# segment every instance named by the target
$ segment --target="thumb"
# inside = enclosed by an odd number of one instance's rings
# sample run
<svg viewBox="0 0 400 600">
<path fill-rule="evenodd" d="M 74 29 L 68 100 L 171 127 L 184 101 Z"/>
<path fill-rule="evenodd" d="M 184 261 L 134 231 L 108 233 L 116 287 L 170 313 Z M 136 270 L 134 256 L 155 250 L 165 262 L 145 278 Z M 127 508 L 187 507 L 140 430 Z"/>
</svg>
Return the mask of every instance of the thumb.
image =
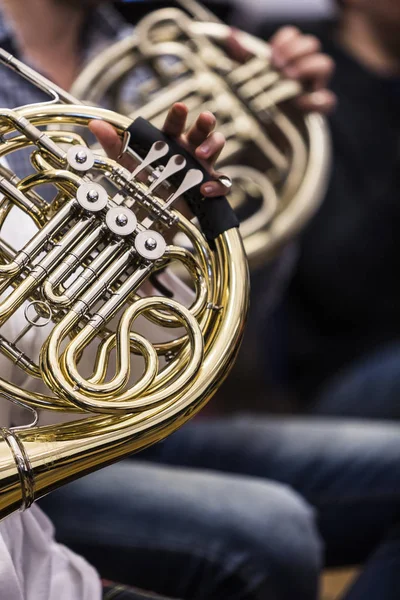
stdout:
<svg viewBox="0 0 400 600">
<path fill-rule="evenodd" d="M 120 154 L 122 147 L 122 142 L 116 131 L 112 125 L 106 122 L 99 120 L 92 120 L 89 125 L 89 129 L 96 137 L 106 153 L 111 159 L 117 160 Z"/>
</svg>

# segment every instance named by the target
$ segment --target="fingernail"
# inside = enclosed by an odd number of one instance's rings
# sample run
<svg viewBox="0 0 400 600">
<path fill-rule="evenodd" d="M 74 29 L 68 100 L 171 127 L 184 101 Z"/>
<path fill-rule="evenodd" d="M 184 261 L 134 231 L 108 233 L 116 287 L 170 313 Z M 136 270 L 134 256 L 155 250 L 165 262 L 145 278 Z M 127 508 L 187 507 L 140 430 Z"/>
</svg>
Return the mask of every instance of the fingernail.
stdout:
<svg viewBox="0 0 400 600">
<path fill-rule="evenodd" d="M 204 144 L 200 146 L 198 150 L 201 154 L 205 156 L 209 153 L 210 149 L 210 148 L 209 144 Z"/>
<path fill-rule="evenodd" d="M 212 185 L 205 185 L 203 189 L 206 194 L 211 193 L 213 192 L 214 188 Z"/>
<path fill-rule="evenodd" d="M 325 104 L 327 100 L 327 96 L 326 93 L 319 91 L 315 92 L 313 92 L 310 96 L 311 101 L 317 106 L 321 106 Z"/>
<path fill-rule="evenodd" d="M 215 116 L 211 111 L 207 110 L 202 112 L 207 115 L 213 117 L 211 118 L 215 120 L 216 118 Z"/>
</svg>

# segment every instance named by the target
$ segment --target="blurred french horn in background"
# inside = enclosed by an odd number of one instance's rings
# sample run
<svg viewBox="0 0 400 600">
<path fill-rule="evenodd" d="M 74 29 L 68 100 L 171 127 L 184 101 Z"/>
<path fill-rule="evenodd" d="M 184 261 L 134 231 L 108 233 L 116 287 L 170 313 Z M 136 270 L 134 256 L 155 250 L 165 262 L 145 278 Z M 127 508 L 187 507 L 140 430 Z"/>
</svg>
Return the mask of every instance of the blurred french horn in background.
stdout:
<svg viewBox="0 0 400 600">
<path fill-rule="evenodd" d="M 283 78 L 270 64 L 268 45 L 250 34 L 238 33 L 240 42 L 253 56 L 243 65 L 228 56 L 225 44 L 232 31 L 204 7 L 193 0 L 177 0 L 182 9 L 168 8 L 150 12 L 136 26 L 131 36 L 108 47 L 86 66 L 72 88 L 74 95 L 91 103 L 106 104 L 115 110 L 133 118 L 140 115 L 160 127 L 172 102 L 181 101 L 188 104 L 191 119 L 201 110 L 209 110 L 217 116 L 217 127 L 226 137 L 227 143 L 217 166 L 234 181 L 229 198 L 241 221 L 241 231 L 250 267 L 255 268 L 264 264 L 305 225 L 318 207 L 325 192 L 330 164 L 329 137 L 324 119 L 316 114 L 305 115 L 296 110 L 291 101 L 303 91 L 298 83 Z"/>
<path fill-rule="evenodd" d="M 33 415 L 31 424 L 0 428 L 0 518 L 31 505 L 34 500 L 70 481 L 113 462 L 164 438 L 197 413 L 224 380 L 236 355 L 243 331 L 248 301 L 248 269 L 236 218 L 225 198 L 210 201 L 200 198 L 199 185 L 206 175 L 192 157 L 144 120 L 135 120 L 107 110 L 85 105 L 0 49 L 0 64 L 11 68 L 52 97 L 51 101 L 0 111 L 0 414 L 7 406 L 22 405 Z M 130 140 L 136 149 L 124 148 L 137 161 L 133 173 L 87 145 L 88 124 L 95 118 L 112 123 L 125 143 Z M 205 234 L 174 207 L 179 197 L 187 198 L 200 223 L 204 217 L 208 223 Z M 10 168 L 19 152 L 30 157 L 33 172 L 21 178 Z M 179 262 L 188 272 L 189 287 L 169 272 L 169 266 Z M 57 424 L 37 425 L 37 409 L 41 416 L 51 411 Z M 44 183 L 53 186 L 51 200 L 44 200 Z M 187 239 L 184 247 L 175 243 L 176 231 Z M 148 334 L 150 323 L 152 339 L 139 331 L 141 319 Z M 58 423 L 60 413 L 73 420 Z"/>
</svg>

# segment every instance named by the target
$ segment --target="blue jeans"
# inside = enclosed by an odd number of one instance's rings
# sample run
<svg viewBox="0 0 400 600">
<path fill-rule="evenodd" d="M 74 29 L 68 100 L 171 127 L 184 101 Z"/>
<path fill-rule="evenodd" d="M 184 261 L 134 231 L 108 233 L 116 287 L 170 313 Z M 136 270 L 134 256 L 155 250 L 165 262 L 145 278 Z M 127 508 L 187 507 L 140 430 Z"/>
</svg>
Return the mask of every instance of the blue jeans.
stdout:
<svg viewBox="0 0 400 600">
<path fill-rule="evenodd" d="M 365 566 L 361 575 L 342 600 L 398 600 L 400 597 L 400 527 L 398 526 L 370 559 Z"/>
<path fill-rule="evenodd" d="M 237 418 L 193 421 L 162 443 L 141 454 L 140 459 L 128 460 L 86 477 L 47 497 L 41 504 L 56 524 L 59 539 L 87 556 L 104 576 L 175 597 L 197 599 L 316 600 L 323 550 L 316 526 L 315 514 L 330 564 L 363 560 L 400 516 L 400 427 L 396 425 L 334 422 L 288 419 Z"/>
<path fill-rule="evenodd" d="M 318 395 L 312 410 L 313 414 L 331 416 L 361 417 L 375 419 L 400 419 L 400 344 L 396 343 L 382 348 L 350 365 L 326 383 Z"/>
</svg>

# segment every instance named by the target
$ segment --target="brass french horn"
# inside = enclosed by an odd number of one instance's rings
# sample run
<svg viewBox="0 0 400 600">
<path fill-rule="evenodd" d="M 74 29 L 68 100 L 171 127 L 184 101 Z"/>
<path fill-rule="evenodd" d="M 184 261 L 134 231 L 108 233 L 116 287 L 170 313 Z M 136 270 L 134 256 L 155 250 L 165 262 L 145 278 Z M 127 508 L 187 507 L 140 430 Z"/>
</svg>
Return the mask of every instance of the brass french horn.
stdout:
<svg viewBox="0 0 400 600">
<path fill-rule="evenodd" d="M 251 268 L 265 263 L 302 228 L 318 207 L 325 192 L 330 162 L 329 137 L 324 119 L 316 114 L 303 115 L 290 102 L 302 92 L 299 83 L 285 79 L 271 67 L 269 47 L 262 41 L 245 33 L 240 33 L 240 42 L 254 56 L 243 65 L 228 56 L 225 45 L 231 30 L 195 0 L 177 0 L 182 9 L 168 8 L 149 13 L 136 25 L 132 35 L 107 48 L 93 59 L 82 72 L 72 88 L 74 95 L 91 103 L 105 103 L 117 111 L 134 117 L 140 115 L 160 127 L 171 102 L 182 101 L 188 105 L 192 116 L 200 110 L 209 110 L 217 116 L 217 128 L 226 136 L 227 143 L 218 165 L 233 181 L 230 199 L 241 221 L 241 232 Z"/>
<path fill-rule="evenodd" d="M 0 403 L 11 401 L 29 408 L 75 415 L 72 421 L 36 426 L 37 415 L 30 425 L 0 429 L 0 517 L 30 506 L 34 500 L 70 481 L 120 459 L 167 436 L 196 414 L 219 387 L 230 369 L 241 341 L 248 300 L 248 274 L 244 251 L 232 211 L 224 198 L 215 200 L 200 199 L 198 188 L 205 175 L 190 155 L 144 120 L 133 121 L 114 112 L 85 105 L 0 49 L 0 63 L 13 69 L 52 97 L 51 102 L 0 110 L 0 359 L 12 362 L 16 382 L 0 373 Z M 137 159 L 137 168 L 131 172 L 85 143 L 89 121 L 101 119 L 112 124 L 125 142 L 125 151 Z M 169 266 L 179 262 L 186 270 L 191 283 L 186 301 L 178 299 L 168 278 Z M 8 166 L 19 152 L 29 153 L 33 172 L 20 179 Z M 174 205 L 179 196 L 187 199 L 206 231 L 205 235 Z M 21 247 L 15 247 L 23 217 L 29 221 L 33 233 Z M 33 356 L 24 351 L 24 340 L 30 336 L 39 352 Z M 39 190 L 48 183 L 54 191 L 51 202 L 45 202 Z M 140 319 L 154 328 L 152 340 L 139 331 Z M 6 240 L 7 223 L 17 210 L 17 225 Z M 23 315 L 23 325 L 17 332 L 12 325 L 17 315 Z M 175 240 L 180 236 L 187 240 L 182 247 Z M 89 371 L 83 365 L 89 355 Z"/>
</svg>

